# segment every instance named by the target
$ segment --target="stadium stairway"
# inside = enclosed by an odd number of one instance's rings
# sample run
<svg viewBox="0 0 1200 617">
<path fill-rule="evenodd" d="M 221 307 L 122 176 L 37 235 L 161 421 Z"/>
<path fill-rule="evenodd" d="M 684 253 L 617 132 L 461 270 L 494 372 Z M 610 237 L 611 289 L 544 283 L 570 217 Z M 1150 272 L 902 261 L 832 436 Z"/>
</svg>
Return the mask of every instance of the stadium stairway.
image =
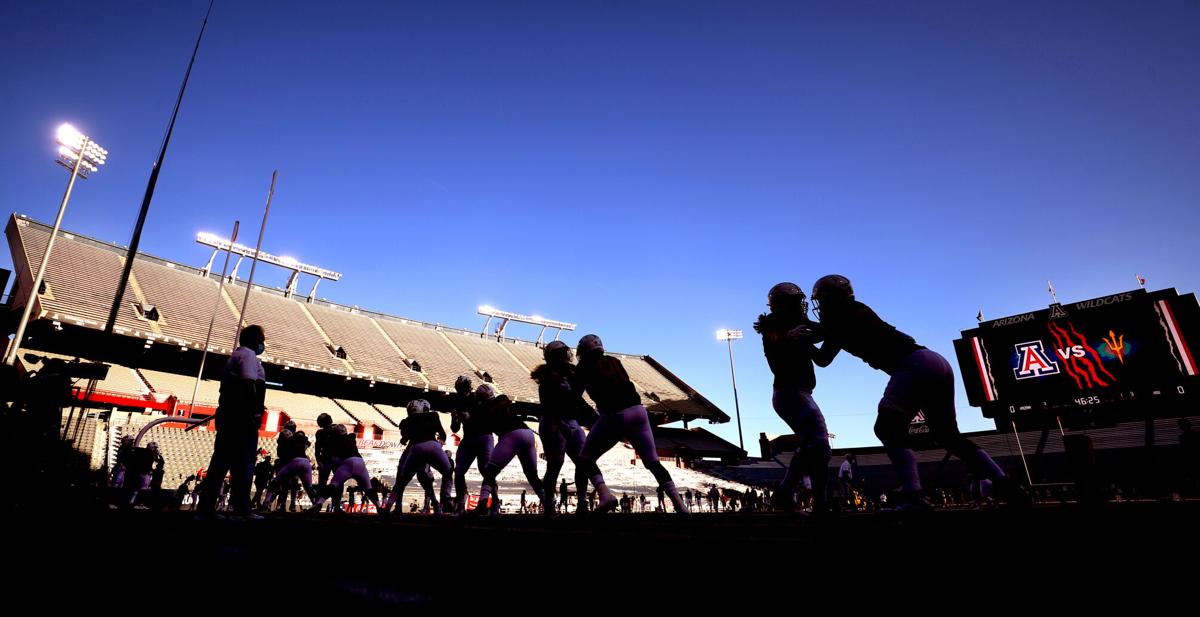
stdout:
<svg viewBox="0 0 1200 617">
<path fill-rule="evenodd" d="M 354 420 L 356 424 L 360 425 L 364 422 L 351 411 L 343 402 L 336 399 L 332 399 L 335 405 L 337 405 L 343 412 Z"/>
</svg>

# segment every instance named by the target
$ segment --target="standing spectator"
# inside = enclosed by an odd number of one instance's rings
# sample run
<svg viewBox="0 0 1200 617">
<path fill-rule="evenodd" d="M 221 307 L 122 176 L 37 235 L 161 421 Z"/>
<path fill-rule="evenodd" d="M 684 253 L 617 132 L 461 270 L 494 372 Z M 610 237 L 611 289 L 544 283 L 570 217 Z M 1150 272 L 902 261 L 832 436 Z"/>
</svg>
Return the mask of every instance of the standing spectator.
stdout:
<svg viewBox="0 0 1200 617">
<path fill-rule="evenodd" d="M 212 516 L 222 481 L 227 473 L 231 474 L 229 503 L 236 516 L 250 520 L 262 520 L 250 508 L 250 490 L 259 428 L 264 410 L 265 390 L 265 371 L 258 357 L 265 349 L 265 332 L 261 326 L 251 325 L 240 331 L 239 346 L 232 354 L 224 369 L 216 418 L 217 437 L 209 467 L 209 473 L 203 487 L 198 517 L 205 518 Z"/>
<path fill-rule="evenodd" d="M 151 494 L 152 508 L 156 511 L 161 510 L 162 505 L 162 501 L 159 497 L 165 472 L 165 460 L 158 448 L 156 443 L 152 442 L 151 444 L 155 453 L 154 460 L 154 465 L 151 474 L 150 488 Z"/>
<path fill-rule="evenodd" d="M 254 468 L 254 483 L 256 491 L 252 500 L 252 507 L 259 508 L 262 502 L 261 499 L 264 492 L 274 476 L 274 469 L 271 456 L 267 454 L 262 459 Z"/>
<path fill-rule="evenodd" d="M 852 453 L 847 453 L 839 467 L 838 476 L 841 497 L 845 506 L 850 509 L 854 509 L 855 504 L 853 490 L 854 468 L 856 464 L 856 456 Z"/>
</svg>

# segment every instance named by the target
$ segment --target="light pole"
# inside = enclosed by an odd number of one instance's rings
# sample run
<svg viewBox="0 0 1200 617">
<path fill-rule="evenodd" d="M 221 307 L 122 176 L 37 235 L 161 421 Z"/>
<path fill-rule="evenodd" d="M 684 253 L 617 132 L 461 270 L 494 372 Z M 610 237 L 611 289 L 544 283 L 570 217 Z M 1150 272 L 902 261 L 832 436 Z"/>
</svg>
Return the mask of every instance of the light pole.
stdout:
<svg viewBox="0 0 1200 617">
<path fill-rule="evenodd" d="M 22 316 L 4 362 L 10 366 L 14 363 L 26 329 L 39 288 L 43 280 L 55 241 L 76 180 L 80 177 L 87 178 L 90 173 L 97 172 L 106 161 L 107 151 L 69 124 L 62 124 L 57 131 L 57 141 L 60 146 L 57 162 L 72 172 L 39 267 L 29 289 Z"/>
<path fill-rule="evenodd" d="M 732 341 L 742 339 L 743 335 L 742 330 L 733 330 L 721 329 L 716 332 L 717 340 L 727 342 L 729 354 L 732 384 L 735 401 L 735 407 L 739 439 L 739 447 L 745 452 L 740 415 L 740 405 L 738 399 L 736 380 L 736 375 L 732 350 Z"/>
</svg>

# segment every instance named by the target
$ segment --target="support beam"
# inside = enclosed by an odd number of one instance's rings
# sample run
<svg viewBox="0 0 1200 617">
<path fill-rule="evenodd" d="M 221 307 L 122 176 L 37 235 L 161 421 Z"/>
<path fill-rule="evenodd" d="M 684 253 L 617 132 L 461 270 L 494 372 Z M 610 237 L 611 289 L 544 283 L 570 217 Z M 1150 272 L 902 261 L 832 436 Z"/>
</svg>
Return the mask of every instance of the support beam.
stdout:
<svg viewBox="0 0 1200 617">
<path fill-rule="evenodd" d="M 295 292 L 297 285 L 300 272 L 301 271 L 293 269 L 288 281 L 285 292 L 285 297 L 291 297 Z"/>
<path fill-rule="evenodd" d="M 204 268 L 203 268 L 201 272 L 201 276 L 206 277 L 210 274 L 215 258 L 219 251 L 219 249 L 214 249 L 212 253 Z"/>
</svg>

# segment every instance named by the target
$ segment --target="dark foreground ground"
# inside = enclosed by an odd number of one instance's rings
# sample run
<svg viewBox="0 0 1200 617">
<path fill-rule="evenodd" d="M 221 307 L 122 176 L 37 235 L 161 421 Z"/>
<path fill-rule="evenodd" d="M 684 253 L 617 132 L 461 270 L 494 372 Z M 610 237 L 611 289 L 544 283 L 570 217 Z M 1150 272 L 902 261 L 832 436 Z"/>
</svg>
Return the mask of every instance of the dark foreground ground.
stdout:
<svg viewBox="0 0 1200 617">
<path fill-rule="evenodd" d="M 513 515 L 479 520 L 406 515 L 383 520 L 373 516 L 281 516 L 261 521 L 194 521 L 189 513 L 117 512 L 85 506 L 57 510 L 16 507 L 5 510 L 0 593 L 12 615 L 81 608 L 95 614 L 145 614 L 196 610 L 275 615 L 284 610 L 376 608 L 408 614 L 641 614 L 673 606 L 706 614 L 825 613 L 994 613 L 999 610 L 1035 613 L 1084 610 L 1108 614 L 1119 606 L 1192 615 L 1200 580 L 1195 558 L 1200 547 L 1200 502 L 1114 504 L 1091 514 L 1070 506 L 1041 507 L 1022 513 L 999 511 L 942 511 L 918 517 L 863 513 L 820 522 L 772 514 L 705 514 L 685 519 L 661 515 L 608 515 L 584 520 Z"/>
</svg>

